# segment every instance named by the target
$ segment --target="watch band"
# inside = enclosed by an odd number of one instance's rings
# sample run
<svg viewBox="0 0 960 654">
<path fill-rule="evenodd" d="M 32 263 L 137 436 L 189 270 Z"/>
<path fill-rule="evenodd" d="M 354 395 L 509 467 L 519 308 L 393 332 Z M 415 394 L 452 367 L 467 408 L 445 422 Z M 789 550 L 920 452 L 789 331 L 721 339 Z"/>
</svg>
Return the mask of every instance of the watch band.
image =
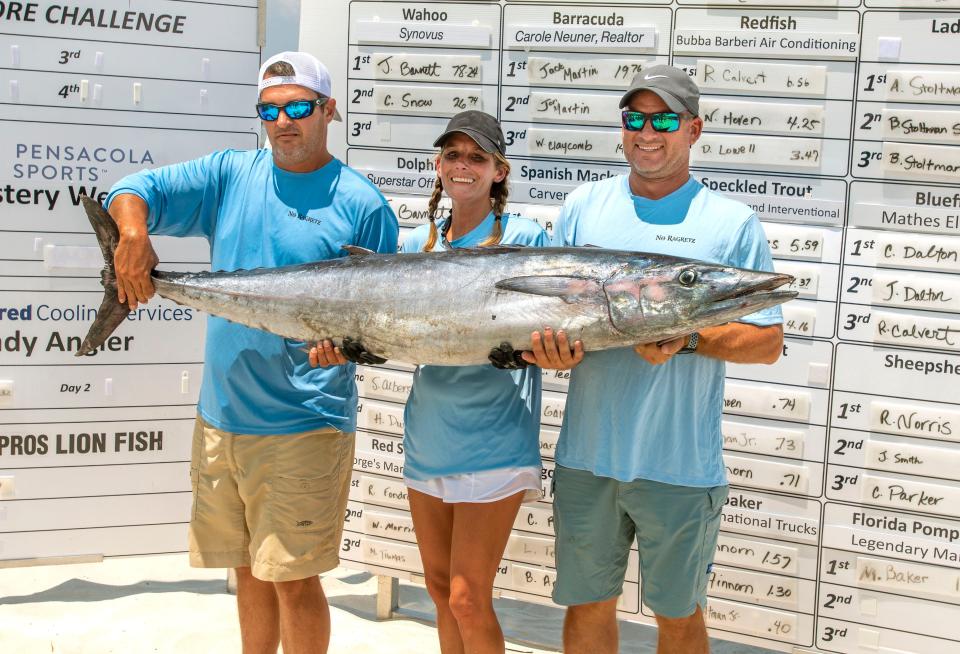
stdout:
<svg viewBox="0 0 960 654">
<path fill-rule="evenodd" d="M 699 344 L 700 334 L 697 332 L 692 332 L 688 337 L 688 343 L 676 353 L 680 354 L 693 353 L 697 350 Z"/>
</svg>

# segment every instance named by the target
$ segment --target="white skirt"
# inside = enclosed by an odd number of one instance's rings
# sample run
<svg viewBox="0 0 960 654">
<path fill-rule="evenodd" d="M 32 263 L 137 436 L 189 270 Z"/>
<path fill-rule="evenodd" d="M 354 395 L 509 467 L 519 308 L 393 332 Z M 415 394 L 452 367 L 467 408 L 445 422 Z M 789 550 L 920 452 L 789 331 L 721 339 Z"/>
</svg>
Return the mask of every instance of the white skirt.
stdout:
<svg viewBox="0 0 960 654">
<path fill-rule="evenodd" d="M 405 476 L 404 481 L 409 488 L 440 499 L 446 503 L 489 503 L 509 497 L 521 491 L 525 491 L 523 503 L 531 503 L 542 499 L 541 478 L 541 467 L 512 467 L 472 473 L 465 473 L 433 478 L 425 481 L 415 480 Z"/>
</svg>

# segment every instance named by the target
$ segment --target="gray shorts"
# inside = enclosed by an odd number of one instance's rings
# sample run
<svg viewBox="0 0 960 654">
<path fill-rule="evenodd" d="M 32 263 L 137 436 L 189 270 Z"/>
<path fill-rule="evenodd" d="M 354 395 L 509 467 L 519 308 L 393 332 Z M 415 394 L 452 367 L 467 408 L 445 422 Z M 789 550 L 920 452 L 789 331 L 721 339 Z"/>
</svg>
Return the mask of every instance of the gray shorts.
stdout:
<svg viewBox="0 0 960 654">
<path fill-rule="evenodd" d="M 555 471 L 554 515 L 556 535 L 556 560 L 558 575 L 552 599 L 560 605 L 575 605 L 604 601 L 621 595 L 630 547 L 636 538 L 639 552 L 642 600 L 658 615 L 669 618 L 687 617 L 705 605 L 708 576 L 715 552 L 723 508 L 728 492 L 728 486 L 706 488 L 678 486 L 645 480 L 624 482 L 557 465 Z"/>
</svg>

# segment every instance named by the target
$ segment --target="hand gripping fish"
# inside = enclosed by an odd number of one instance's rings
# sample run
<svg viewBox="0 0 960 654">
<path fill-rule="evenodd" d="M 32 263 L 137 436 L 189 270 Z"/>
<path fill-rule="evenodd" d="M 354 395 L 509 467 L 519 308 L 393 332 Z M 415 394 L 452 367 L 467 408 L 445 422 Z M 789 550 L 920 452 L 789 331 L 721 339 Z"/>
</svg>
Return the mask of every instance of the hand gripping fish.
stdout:
<svg viewBox="0 0 960 654">
<path fill-rule="evenodd" d="M 154 271 L 152 280 L 160 296 L 229 320 L 285 337 L 309 342 L 330 338 L 352 360 L 370 364 L 392 359 L 418 364 L 463 365 L 499 361 L 501 368 L 523 363 L 518 352 L 531 348 L 531 332 L 549 327 L 566 332 L 570 341 L 581 339 L 587 351 L 629 346 L 678 337 L 708 326 L 721 324 L 796 297 L 795 291 L 776 290 L 794 280 L 788 275 L 755 271 L 654 254 L 596 248 L 533 248 L 502 246 L 399 255 L 376 254 L 347 245 L 350 257 L 269 269 L 189 273 Z M 102 305 L 76 356 L 95 350 L 126 318 L 130 309 L 118 301 L 113 260 L 120 234 L 114 221 L 98 203 L 84 196 L 83 203 L 106 261 L 100 277 L 105 290 Z"/>
</svg>

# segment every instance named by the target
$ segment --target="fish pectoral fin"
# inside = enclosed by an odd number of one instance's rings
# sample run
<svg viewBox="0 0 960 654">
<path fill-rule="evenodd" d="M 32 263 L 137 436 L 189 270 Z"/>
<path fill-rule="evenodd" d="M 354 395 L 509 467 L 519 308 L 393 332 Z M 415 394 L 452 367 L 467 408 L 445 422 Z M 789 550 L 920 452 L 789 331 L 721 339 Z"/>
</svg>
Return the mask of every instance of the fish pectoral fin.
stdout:
<svg viewBox="0 0 960 654">
<path fill-rule="evenodd" d="M 357 255 L 364 255 L 375 254 L 374 251 L 360 246 L 352 245 L 342 245 L 340 248 L 348 252 L 350 256 Z"/>
<path fill-rule="evenodd" d="M 558 297 L 569 303 L 577 302 L 581 297 L 591 295 L 603 297 L 603 290 L 599 281 L 591 278 L 572 276 L 559 276 L 538 275 L 507 278 L 495 283 L 495 288 L 536 295 Z"/>
</svg>

